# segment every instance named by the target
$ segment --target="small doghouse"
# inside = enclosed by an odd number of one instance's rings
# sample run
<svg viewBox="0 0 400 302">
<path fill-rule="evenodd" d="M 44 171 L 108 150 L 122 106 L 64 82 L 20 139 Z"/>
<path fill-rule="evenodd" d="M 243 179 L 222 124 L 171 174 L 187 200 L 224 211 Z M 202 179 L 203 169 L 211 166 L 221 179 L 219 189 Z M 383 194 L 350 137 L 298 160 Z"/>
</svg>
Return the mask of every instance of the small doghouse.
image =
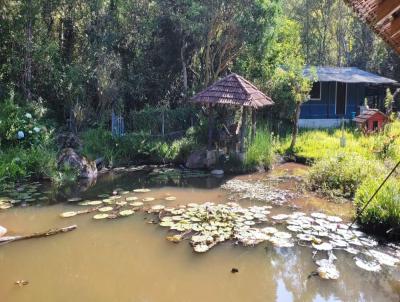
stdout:
<svg viewBox="0 0 400 302">
<path fill-rule="evenodd" d="M 385 124 L 387 123 L 388 119 L 386 115 L 377 109 L 366 109 L 359 115 L 354 118 L 354 120 L 360 128 L 361 129 L 366 133 L 376 132 L 382 130 Z"/>
</svg>

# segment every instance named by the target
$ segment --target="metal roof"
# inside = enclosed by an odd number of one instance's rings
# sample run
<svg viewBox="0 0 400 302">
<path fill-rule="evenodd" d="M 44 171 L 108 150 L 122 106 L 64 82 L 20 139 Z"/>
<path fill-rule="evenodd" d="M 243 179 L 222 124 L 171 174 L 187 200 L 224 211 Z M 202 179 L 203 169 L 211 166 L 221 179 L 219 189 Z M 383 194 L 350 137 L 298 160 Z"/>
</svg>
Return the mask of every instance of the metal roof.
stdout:
<svg viewBox="0 0 400 302">
<path fill-rule="evenodd" d="M 275 105 L 271 98 L 267 96 L 259 90 L 251 83 L 239 75 L 233 73 L 218 81 L 193 97 L 191 101 L 196 103 L 217 104 L 226 104 L 258 108 L 266 106 Z"/>
<path fill-rule="evenodd" d="M 383 84 L 393 84 L 397 83 L 396 81 L 388 78 L 382 77 L 378 75 L 368 72 L 362 70 L 355 67 L 307 67 L 304 71 L 304 75 L 308 77 L 312 78 L 311 68 L 315 68 L 318 81 L 323 82 L 334 82 L 357 83 Z"/>
<path fill-rule="evenodd" d="M 368 109 L 356 117 L 354 119 L 355 122 L 359 123 L 363 123 L 370 119 L 372 117 L 376 115 L 377 114 L 382 115 L 385 119 L 387 118 L 386 115 L 377 109 Z"/>
</svg>

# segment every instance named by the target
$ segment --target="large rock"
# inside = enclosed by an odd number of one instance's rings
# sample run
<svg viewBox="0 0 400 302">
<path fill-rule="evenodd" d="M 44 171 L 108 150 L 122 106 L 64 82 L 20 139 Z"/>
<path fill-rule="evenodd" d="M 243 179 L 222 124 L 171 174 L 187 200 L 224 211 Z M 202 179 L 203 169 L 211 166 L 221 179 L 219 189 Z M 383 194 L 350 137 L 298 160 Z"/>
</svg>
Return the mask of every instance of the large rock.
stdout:
<svg viewBox="0 0 400 302">
<path fill-rule="evenodd" d="M 57 143 L 58 146 L 60 150 L 68 148 L 71 148 L 75 150 L 81 150 L 82 146 L 82 143 L 78 136 L 71 132 L 65 132 L 59 134 L 56 139 Z"/>
<path fill-rule="evenodd" d="M 186 162 L 186 167 L 190 169 L 201 169 L 206 167 L 207 165 L 207 151 L 205 150 L 196 150 L 190 154 Z"/>
<path fill-rule="evenodd" d="M 75 169 L 79 172 L 79 178 L 84 178 L 91 179 L 97 177 L 97 173 L 98 173 L 95 161 L 90 161 L 85 157 L 78 154 L 74 149 L 70 148 L 66 148 L 61 151 L 58 160 L 57 165 L 60 170 L 67 165 Z"/>
<path fill-rule="evenodd" d="M 186 165 L 187 168 L 192 169 L 196 169 L 209 168 L 213 166 L 217 163 L 218 152 L 215 150 L 210 151 L 204 150 L 199 150 L 192 152 L 187 160 Z"/>
</svg>

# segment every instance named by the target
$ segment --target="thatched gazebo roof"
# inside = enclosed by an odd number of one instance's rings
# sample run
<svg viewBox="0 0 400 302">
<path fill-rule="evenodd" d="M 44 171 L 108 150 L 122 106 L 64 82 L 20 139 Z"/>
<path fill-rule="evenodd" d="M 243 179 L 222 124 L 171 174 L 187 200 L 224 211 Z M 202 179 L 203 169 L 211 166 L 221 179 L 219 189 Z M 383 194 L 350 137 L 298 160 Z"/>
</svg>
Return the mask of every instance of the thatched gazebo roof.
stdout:
<svg viewBox="0 0 400 302">
<path fill-rule="evenodd" d="M 220 80 L 194 96 L 191 101 L 195 103 L 208 104 L 223 104 L 250 107 L 257 109 L 266 106 L 275 105 L 271 98 L 267 96 L 251 83 L 242 77 L 234 73 L 233 73 Z"/>
<path fill-rule="evenodd" d="M 363 20 L 381 37 L 400 54 L 400 0 L 345 0 L 353 9 L 359 17 Z"/>
</svg>

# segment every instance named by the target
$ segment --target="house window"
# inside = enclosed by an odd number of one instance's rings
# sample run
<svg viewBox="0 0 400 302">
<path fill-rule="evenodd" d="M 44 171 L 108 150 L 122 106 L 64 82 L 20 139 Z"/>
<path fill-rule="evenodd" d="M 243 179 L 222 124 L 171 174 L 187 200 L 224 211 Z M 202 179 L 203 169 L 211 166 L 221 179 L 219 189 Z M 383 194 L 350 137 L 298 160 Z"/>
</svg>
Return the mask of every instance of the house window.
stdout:
<svg viewBox="0 0 400 302">
<path fill-rule="evenodd" d="M 321 98 L 321 82 L 314 82 L 312 88 L 310 92 L 310 99 L 313 100 L 320 100 Z"/>
</svg>

